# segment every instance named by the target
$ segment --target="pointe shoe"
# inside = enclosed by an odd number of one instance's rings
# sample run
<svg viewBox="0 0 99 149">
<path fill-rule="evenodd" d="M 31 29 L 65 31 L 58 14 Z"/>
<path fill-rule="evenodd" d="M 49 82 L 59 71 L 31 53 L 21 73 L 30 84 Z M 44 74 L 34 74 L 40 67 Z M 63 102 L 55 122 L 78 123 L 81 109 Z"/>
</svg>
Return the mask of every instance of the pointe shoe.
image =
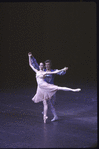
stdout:
<svg viewBox="0 0 99 149">
<path fill-rule="evenodd" d="M 44 122 L 45 123 L 46 123 L 46 119 L 48 119 L 48 118 L 45 114 L 43 118 Z"/>
<path fill-rule="evenodd" d="M 77 89 L 72 90 L 75 92 L 78 92 L 82 90 L 79 88 Z"/>
</svg>

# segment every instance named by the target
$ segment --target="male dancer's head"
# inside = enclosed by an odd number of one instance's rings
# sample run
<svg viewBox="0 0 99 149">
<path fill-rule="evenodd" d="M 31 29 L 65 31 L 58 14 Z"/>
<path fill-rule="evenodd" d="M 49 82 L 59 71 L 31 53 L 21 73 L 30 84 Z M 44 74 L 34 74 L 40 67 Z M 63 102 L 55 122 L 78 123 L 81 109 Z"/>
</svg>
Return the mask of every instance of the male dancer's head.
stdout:
<svg viewBox="0 0 99 149">
<path fill-rule="evenodd" d="M 50 72 L 51 68 L 51 64 L 52 66 L 51 60 L 47 60 L 45 61 L 45 65 L 47 72 L 49 70 Z"/>
</svg>

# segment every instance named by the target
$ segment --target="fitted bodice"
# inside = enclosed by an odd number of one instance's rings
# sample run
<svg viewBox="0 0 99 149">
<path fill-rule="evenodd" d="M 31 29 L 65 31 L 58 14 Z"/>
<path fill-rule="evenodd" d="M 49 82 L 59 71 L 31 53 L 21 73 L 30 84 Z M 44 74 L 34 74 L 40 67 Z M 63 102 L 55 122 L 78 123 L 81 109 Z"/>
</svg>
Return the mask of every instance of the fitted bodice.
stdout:
<svg viewBox="0 0 99 149">
<path fill-rule="evenodd" d="M 42 84 L 40 83 L 45 82 L 44 80 L 45 76 L 45 72 L 41 72 L 39 70 L 36 74 L 36 79 L 38 84 Z"/>
<path fill-rule="evenodd" d="M 40 71 L 36 73 L 36 78 L 39 78 L 44 79 L 45 77 L 45 72 L 40 72 Z"/>
<path fill-rule="evenodd" d="M 51 99 L 54 94 L 55 94 L 58 89 L 58 86 L 48 83 L 43 79 L 46 77 L 47 73 L 42 71 L 37 71 L 36 74 L 37 88 L 37 90 L 35 96 L 31 99 L 36 103 L 42 101 Z"/>
</svg>

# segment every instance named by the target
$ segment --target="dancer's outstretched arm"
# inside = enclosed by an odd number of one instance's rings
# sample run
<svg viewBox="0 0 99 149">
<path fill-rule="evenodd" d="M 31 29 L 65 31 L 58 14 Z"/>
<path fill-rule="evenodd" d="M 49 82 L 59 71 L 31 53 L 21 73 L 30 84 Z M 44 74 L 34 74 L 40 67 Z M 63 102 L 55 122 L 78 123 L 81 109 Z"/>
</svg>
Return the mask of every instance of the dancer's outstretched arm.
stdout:
<svg viewBox="0 0 99 149">
<path fill-rule="evenodd" d="M 31 56 L 33 56 L 29 53 L 28 52 L 29 60 L 29 65 L 37 74 L 38 70 L 36 69 L 35 69 L 31 63 Z"/>
<path fill-rule="evenodd" d="M 65 75 L 66 73 L 66 71 L 62 71 L 58 73 L 56 74 L 58 75 Z"/>
<path fill-rule="evenodd" d="M 57 73 L 57 75 L 65 75 L 66 74 L 66 70 L 68 70 L 68 66 L 67 69 L 64 71 L 60 71 L 62 72 Z M 58 70 L 57 68 L 56 70 Z"/>
<path fill-rule="evenodd" d="M 35 69 L 39 70 L 39 66 L 36 60 L 32 55 L 31 58 L 31 63 Z"/>
<path fill-rule="evenodd" d="M 45 72 L 45 75 L 50 74 L 56 74 L 62 71 L 65 71 L 69 68 L 67 67 L 64 68 L 60 70 L 56 70 L 52 72 Z"/>
</svg>

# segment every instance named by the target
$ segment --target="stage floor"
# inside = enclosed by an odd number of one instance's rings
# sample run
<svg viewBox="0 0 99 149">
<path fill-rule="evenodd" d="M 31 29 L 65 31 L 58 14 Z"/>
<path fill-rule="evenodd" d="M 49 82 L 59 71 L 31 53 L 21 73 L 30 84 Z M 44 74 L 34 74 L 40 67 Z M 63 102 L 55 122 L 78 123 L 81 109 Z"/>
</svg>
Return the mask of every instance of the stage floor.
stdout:
<svg viewBox="0 0 99 149">
<path fill-rule="evenodd" d="M 82 148 L 93 147 L 97 145 L 97 87 L 83 85 L 77 86 L 76 84 L 76 87 L 81 87 L 82 91 L 77 93 L 71 92 L 58 91 L 56 94 L 56 106 L 55 106 L 57 114 L 59 118 L 59 120 L 54 122 L 50 122 L 53 117 L 53 116 L 49 107 L 48 112 L 48 117 L 47 122 L 45 125 L 43 122 L 43 117 L 42 113 L 43 109 L 43 105 L 42 102 L 37 104 L 35 103 L 31 100 L 34 95 L 36 91 L 36 87 L 30 86 L 21 87 L 16 89 L 1 89 L 0 98 L 0 148 Z M 71 83 L 68 87 L 69 87 L 73 88 Z"/>
</svg>

